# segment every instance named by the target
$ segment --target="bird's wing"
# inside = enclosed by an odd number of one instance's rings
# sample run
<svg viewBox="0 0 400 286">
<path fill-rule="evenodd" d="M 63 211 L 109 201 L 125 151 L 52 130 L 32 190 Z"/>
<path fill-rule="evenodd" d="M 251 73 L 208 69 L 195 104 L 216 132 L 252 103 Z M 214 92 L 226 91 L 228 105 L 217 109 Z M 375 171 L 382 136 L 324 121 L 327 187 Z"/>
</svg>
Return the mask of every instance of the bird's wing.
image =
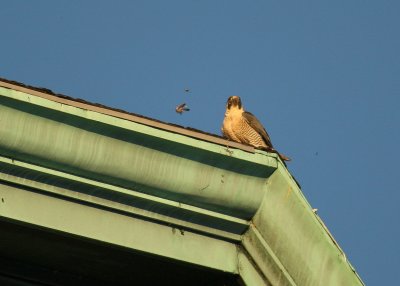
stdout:
<svg viewBox="0 0 400 286">
<path fill-rule="evenodd" d="M 255 131 L 261 135 L 267 146 L 273 148 L 270 138 L 267 132 L 260 122 L 259 121 L 252 113 L 248 112 L 243 112 L 243 116 L 248 123 Z"/>
</svg>

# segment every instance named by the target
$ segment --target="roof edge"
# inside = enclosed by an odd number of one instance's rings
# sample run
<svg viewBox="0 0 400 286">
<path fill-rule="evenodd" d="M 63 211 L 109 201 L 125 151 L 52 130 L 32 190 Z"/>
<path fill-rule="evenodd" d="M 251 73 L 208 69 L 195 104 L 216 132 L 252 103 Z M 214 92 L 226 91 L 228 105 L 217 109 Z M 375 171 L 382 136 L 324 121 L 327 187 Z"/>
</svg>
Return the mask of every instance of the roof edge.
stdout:
<svg viewBox="0 0 400 286">
<path fill-rule="evenodd" d="M 243 150 L 248 152 L 255 153 L 255 148 L 251 146 L 231 141 L 215 134 L 208 133 L 192 128 L 169 123 L 132 113 L 122 110 L 113 108 L 103 105 L 86 101 L 81 99 L 77 99 L 67 96 L 61 94 L 57 94 L 50 90 L 45 88 L 40 88 L 27 85 L 15 81 L 11 81 L 0 77 L 0 87 L 2 87 L 19 91 L 33 95 L 56 102 L 95 112 L 131 121 L 137 123 L 174 133 L 217 144 L 231 147 Z"/>
</svg>

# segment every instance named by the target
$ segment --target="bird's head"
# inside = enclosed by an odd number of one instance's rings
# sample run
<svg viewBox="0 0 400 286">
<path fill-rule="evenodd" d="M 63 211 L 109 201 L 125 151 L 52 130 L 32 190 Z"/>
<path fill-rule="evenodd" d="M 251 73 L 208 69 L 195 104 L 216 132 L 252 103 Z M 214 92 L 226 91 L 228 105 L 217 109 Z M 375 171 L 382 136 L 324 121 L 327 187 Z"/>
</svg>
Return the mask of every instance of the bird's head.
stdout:
<svg viewBox="0 0 400 286">
<path fill-rule="evenodd" d="M 230 96 L 227 101 L 226 108 L 227 110 L 236 109 L 237 109 L 241 110 L 243 108 L 241 100 L 239 96 Z"/>
</svg>

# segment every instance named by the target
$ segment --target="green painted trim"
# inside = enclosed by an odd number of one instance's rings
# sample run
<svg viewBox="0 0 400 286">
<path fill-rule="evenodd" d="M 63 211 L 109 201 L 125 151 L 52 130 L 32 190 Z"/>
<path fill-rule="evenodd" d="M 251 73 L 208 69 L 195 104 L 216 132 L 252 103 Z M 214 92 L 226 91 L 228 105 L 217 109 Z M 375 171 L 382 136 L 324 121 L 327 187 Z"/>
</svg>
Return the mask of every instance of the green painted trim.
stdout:
<svg viewBox="0 0 400 286">
<path fill-rule="evenodd" d="M 220 138 L 214 142 L 201 139 L 201 134 L 192 137 L 185 134 L 157 127 L 156 123 L 147 125 L 114 111 L 100 110 L 92 106 L 59 99 L 23 88 L 14 91 L 10 83 L 8 87 L 0 87 L 0 197 L 0 217 L 118 245 L 145 252 L 240 275 L 245 285 L 363 285 L 363 283 L 326 227 L 317 215 L 313 213 L 309 204 L 291 175 L 276 155 L 244 147 L 223 146 Z"/>
<path fill-rule="evenodd" d="M 272 286 L 268 280 L 266 278 L 258 269 L 257 265 L 253 262 L 251 258 L 246 252 L 241 249 L 240 248 L 238 255 L 238 264 L 239 274 L 244 284 L 247 285 L 262 286 L 260 285 L 268 286 Z"/>
<path fill-rule="evenodd" d="M 13 220 L 74 235 L 120 246 L 147 253 L 178 260 L 230 273 L 238 273 L 237 266 L 237 248 L 234 244 L 218 239 L 205 236 L 188 231 L 183 231 L 171 226 L 167 226 L 89 206 L 47 195 L 28 191 L 12 185 L 5 185 L 0 182 L 0 219 Z"/>
<path fill-rule="evenodd" d="M 273 285 L 328 285 L 364 285 L 361 280 L 345 257 L 343 252 L 313 211 L 311 207 L 304 197 L 298 186 L 284 166 L 279 164 L 278 169 L 269 177 L 264 199 L 248 230 L 244 235 L 243 245 L 250 254 Z"/>
<path fill-rule="evenodd" d="M 252 217 L 257 210 L 263 196 L 262 189 L 266 182 L 265 178 L 274 171 L 276 164 L 271 164 L 271 158 L 264 153 L 256 155 L 239 150 L 235 151 L 247 160 L 223 154 L 226 147 L 204 142 L 197 145 L 212 146 L 211 151 L 188 145 L 193 139 L 184 137 L 188 144 L 157 138 L 159 130 L 152 130 L 154 136 L 141 133 L 143 126 L 134 131 L 70 115 L 7 98 L 0 97 L 0 120 L 8 123 L 0 125 L 0 153 L 4 156 L 74 175 L 140 192 L 146 194 L 246 220 Z M 257 157 L 259 162 L 252 162 L 251 157 Z M 131 124 L 136 127 L 136 123 L 125 121 Z M 36 100 L 30 95 L 31 102 Z"/>
<path fill-rule="evenodd" d="M 248 251 L 252 258 L 256 263 L 263 274 L 271 281 L 273 285 L 284 285 L 293 286 L 297 285 L 292 278 L 279 259 L 268 244 L 262 237 L 262 236 L 259 232 L 254 225 L 251 225 L 247 232 L 243 235 L 242 242 L 243 247 Z"/>
<path fill-rule="evenodd" d="M 234 241 L 240 241 L 240 233 L 248 228 L 248 221 L 206 210 L 177 202 L 172 201 L 129 190 L 113 185 L 107 184 L 38 166 L 16 160 L 3 157 L 0 156 L 0 181 L 6 182 L 18 185 L 22 187 L 65 198 L 74 200 L 81 203 L 88 203 L 94 206 L 106 207 L 112 210 L 129 214 L 159 222 L 168 225 L 172 225 L 181 229 L 190 230 Z M 51 182 L 61 182 L 55 185 Z M 105 191 L 108 196 L 105 196 Z"/>
<path fill-rule="evenodd" d="M 5 97 L 32 105 L 79 117 L 85 119 L 102 123 L 124 129 L 137 132 L 158 138 L 164 139 L 176 143 L 184 144 L 193 147 L 215 153 L 229 156 L 253 163 L 265 165 L 267 164 L 276 167 L 276 161 L 277 155 L 273 153 L 264 153 L 263 156 L 252 156 L 247 152 L 234 148 L 226 148 L 209 142 L 203 141 L 175 133 L 170 132 L 141 124 L 124 119 L 73 106 L 60 103 L 26 93 L 6 88 L 0 86 L 0 94 Z"/>
</svg>

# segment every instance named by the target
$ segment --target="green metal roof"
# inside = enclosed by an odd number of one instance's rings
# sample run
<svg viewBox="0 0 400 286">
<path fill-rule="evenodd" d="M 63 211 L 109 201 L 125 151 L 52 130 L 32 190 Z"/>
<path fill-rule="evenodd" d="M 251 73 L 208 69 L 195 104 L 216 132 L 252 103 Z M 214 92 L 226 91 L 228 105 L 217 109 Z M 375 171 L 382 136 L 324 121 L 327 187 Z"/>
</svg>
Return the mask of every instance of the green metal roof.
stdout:
<svg viewBox="0 0 400 286">
<path fill-rule="evenodd" d="M 314 213 L 292 177 L 276 154 L 255 150 L 251 147 L 227 141 L 221 138 L 100 106 L 54 95 L 10 82 L 0 81 L 0 196 L 3 201 L 0 205 L 0 219 L 18 221 L 113 244 L 150 254 L 239 275 L 246 285 L 364 285 L 318 216 Z"/>
</svg>

